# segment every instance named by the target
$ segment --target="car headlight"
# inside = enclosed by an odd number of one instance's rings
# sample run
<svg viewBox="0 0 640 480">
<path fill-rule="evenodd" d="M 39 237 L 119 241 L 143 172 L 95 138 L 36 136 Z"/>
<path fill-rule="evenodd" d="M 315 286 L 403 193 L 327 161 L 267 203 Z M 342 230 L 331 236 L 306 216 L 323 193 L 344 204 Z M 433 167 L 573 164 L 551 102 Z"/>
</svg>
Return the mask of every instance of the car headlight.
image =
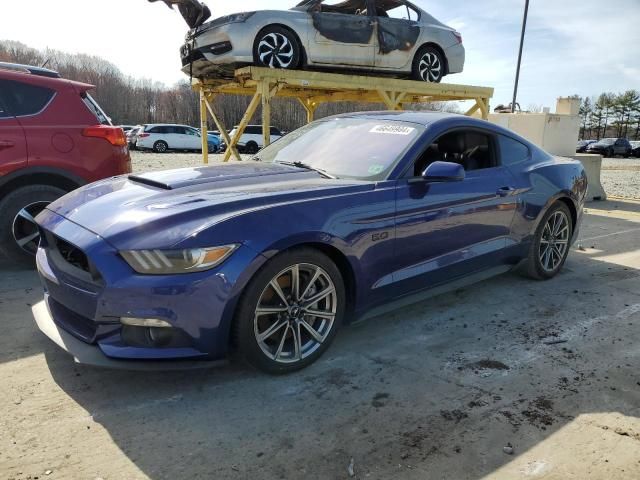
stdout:
<svg viewBox="0 0 640 480">
<path fill-rule="evenodd" d="M 208 248 L 201 248 L 178 250 L 149 250 L 121 251 L 120 254 L 129 265 L 138 273 L 152 275 L 183 274 L 209 270 L 221 264 L 238 248 L 239 244 L 230 245 Z"/>
</svg>

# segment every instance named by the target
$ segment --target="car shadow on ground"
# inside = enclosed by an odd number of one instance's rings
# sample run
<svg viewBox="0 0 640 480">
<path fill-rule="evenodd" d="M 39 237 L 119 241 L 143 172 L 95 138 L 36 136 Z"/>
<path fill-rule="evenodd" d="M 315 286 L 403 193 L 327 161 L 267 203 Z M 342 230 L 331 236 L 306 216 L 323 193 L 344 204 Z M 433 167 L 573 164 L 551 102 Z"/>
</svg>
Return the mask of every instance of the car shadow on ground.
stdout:
<svg viewBox="0 0 640 480">
<path fill-rule="evenodd" d="M 593 417 L 601 412 L 619 412 L 620 420 L 640 418 L 638 331 L 640 316 L 640 269 L 629 266 L 627 256 L 640 248 L 632 237 L 610 237 L 608 233 L 637 229 L 640 225 L 620 218 L 600 218 L 597 225 L 582 230 L 581 250 L 573 251 L 563 273 L 549 282 L 533 282 L 511 273 L 344 329 L 322 360 L 304 371 L 284 377 L 266 376 L 233 361 L 230 366 L 210 371 L 155 373 L 108 371 L 73 366 L 68 356 L 49 345 L 43 348 L 53 380 L 88 413 L 87 428 L 96 423 L 105 428 L 115 444 L 144 475 L 154 479 L 195 478 L 347 478 L 351 458 L 357 478 L 440 478 L 477 479 L 504 471 L 541 472 L 546 468 L 563 468 L 549 459 L 566 448 L 569 472 L 577 471 L 582 453 L 573 453 L 563 440 L 545 459 L 531 460 L 526 456 L 559 438 L 582 418 L 599 436 L 610 435 L 613 447 L 636 452 L 640 431 L 621 430 Z M 589 460 L 589 469 L 608 468 L 637 479 L 639 465 L 615 464 L 623 457 L 604 449 Z M 592 209 L 612 208 L 612 202 L 589 205 Z M 615 202 L 626 211 L 636 212 L 638 207 Z M 578 433 L 586 449 L 589 430 Z M 504 453 L 503 446 L 512 445 L 515 455 Z"/>
</svg>

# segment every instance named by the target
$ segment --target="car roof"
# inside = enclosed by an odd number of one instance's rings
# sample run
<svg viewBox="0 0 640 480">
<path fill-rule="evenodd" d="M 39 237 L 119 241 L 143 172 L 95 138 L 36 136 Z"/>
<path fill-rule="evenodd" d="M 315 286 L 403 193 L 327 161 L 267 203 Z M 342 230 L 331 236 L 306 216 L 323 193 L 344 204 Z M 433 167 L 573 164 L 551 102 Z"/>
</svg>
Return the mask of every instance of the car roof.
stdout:
<svg viewBox="0 0 640 480">
<path fill-rule="evenodd" d="M 29 65 L 13 63 L 5 62 L 0 62 L 0 69 L 13 71 L 51 78 L 61 78 L 61 75 L 56 71 L 49 69 Z"/>
<path fill-rule="evenodd" d="M 335 115 L 327 118 L 362 118 L 375 119 L 389 121 L 399 121 L 413 123 L 425 126 L 428 126 L 437 122 L 449 119 L 466 119 L 472 122 L 476 121 L 484 123 L 484 121 L 476 119 L 459 114 L 454 113 L 438 112 L 398 111 L 372 111 L 368 112 L 359 112 Z"/>
</svg>

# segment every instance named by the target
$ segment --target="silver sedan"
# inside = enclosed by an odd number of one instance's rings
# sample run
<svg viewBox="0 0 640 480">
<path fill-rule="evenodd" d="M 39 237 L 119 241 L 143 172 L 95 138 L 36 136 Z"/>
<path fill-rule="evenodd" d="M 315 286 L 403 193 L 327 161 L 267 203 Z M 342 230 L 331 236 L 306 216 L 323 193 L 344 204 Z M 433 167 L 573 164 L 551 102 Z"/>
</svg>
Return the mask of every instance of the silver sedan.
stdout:
<svg viewBox="0 0 640 480">
<path fill-rule="evenodd" d="M 373 72 L 431 82 L 440 82 L 445 75 L 463 71 L 465 53 L 460 33 L 440 22 L 419 7 L 405 0 L 306 0 L 287 11 L 269 10 L 239 13 L 218 18 L 191 29 L 181 50 L 183 72 L 194 77 L 229 75 L 239 66 L 252 65 L 285 69 L 312 69 L 316 70 Z"/>
</svg>

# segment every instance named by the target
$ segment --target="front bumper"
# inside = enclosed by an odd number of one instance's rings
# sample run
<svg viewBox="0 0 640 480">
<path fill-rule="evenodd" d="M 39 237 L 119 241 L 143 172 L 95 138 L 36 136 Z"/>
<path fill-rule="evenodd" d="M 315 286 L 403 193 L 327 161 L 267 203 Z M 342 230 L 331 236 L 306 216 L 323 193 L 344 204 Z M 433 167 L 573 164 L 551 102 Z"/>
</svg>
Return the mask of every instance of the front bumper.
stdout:
<svg viewBox="0 0 640 480">
<path fill-rule="evenodd" d="M 64 330 L 56 324 L 50 311 L 46 299 L 32 306 L 32 313 L 37 326 L 41 332 L 66 352 L 73 356 L 75 363 L 104 368 L 145 371 L 160 371 L 205 368 L 215 367 L 227 364 L 227 360 L 207 361 L 181 361 L 177 362 L 159 361 L 147 361 L 143 362 L 137 361 L 116 360 L 105 356 L 98 346 L 88 344 L 78 339 Z"/>
<path fill-rule="evenodd" d="M 246 247 L 240 247 L 220 268 L 209 271 L 184 275 L 148 276 L 136 274 L 111 245 L 99 236 L 46 209 L 37 219 L 43 233 L 43 241 L 36 257 L 36 263 L 45 292 L 44 304 L 34 311 L 39 328 L 50 338 L 82 363 L 115 366 L 109 361 L 204 361 L 219 360 L 227 356 L 229 343 L 229 329 L 238 294 L 235 289 L 238 277 L 257 256 Z M 126 327 L 121 324 L 121 317 L 161 319 L 171 324 L 171 341 L 163 344 L 153 343 L 144 327 Z M 57 244 L 61 241 L 76 249 L 87 258 L 90 265 L 84 272 L 61 257 Z"/>
<path fill-rule="evenodd" d="M 205 75 L 232 75 L 236 68 L 253 63 L 253 42 L 256 32 L 254 27 L 244 23 L 230 23 L 202 32 L 186 42 L 180 50 L 182 70 L 185 74 L 197 77 Z"/>
</svg>

